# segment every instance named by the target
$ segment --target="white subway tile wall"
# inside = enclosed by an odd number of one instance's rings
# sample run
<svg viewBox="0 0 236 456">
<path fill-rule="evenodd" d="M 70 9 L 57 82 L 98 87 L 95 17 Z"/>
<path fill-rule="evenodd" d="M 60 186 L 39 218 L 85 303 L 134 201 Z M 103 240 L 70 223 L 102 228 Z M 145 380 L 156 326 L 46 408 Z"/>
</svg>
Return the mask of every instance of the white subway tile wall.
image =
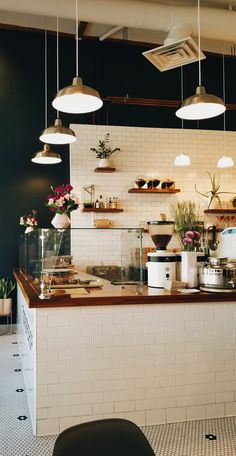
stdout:
<svg viewBox="0 0 236 456">
<path fill-rule="evenodd" d="M 28 385 L 34 388 L 34 393 L 29 396 L 32 403 L 30 407 L 32 411 L 37 404 L 36 427 L 38 435 L 58 433 L 71 423 L 87 421 L 91 419 L 121 416 L 133 420 L 140 425 L 144 425 L 219 417 L 235 415 L 236 405 L 235 367 L 236 361 L 235 339 L 236 315 L 233 302 L 176 304 L 79 307 L 28 309 L 21 295 L 21 304 L 26 310 L 26 314 L 36 311 L 36 321 L 40 316 L 40 324 L 44 321 L 44 326 L 36 330 L 33 347 L 27 356 L 32 358 L 31 367 L 27 372 Z M 200 330 L 197 325 L 190 330 L 188 326 L 189 322 L 204 323 Z M 114 326 L 114 335 L 107 337 L 107 328 Z M 183 341 L 190 331 L 194 342 Z M 46 347 L 40 348 L 42 329 Z M 57 332 L 51 323 L 54 317 L 57 322 Z M 18 337 L 24 341 L 23 326 Z M 222 332 L 218 328 L 218 322 L 221 315 Z M 19 346 L 22 355 L 25 349 L 25 343 Z M 208 334 L 213 334 L 213 338 L 209 342 Z M 34 372 L 33 365 L 37 374 L 37 383 Z M 178 342 L 180 335 L 183 342 Z M 129 325 L 128 338 L 126 330 Z M 36 346 L 38 355 L 35 357 Z M 69 316 L 69 327 L 68 320 L 65 315 Z"/>
<path fill-rule="evenodd" d="M 202 193 L 210 190 L 210 181 L 207 172 L 215 173 L 220 178 L 221 190 L 235 193 L 221 195 L 222 200 L 228 201 L 236 194 L 236 167 L 232 168 L 219 170 L 216 166 L 219 158 L 225 153 L 230 155 L 236 163 L 236 132 L 225 132 L 225 142 L 224 131 L 167 129 L 114 126 L 76 124 L 71 126 L 77 135 L 78 140 L 70 146 L 70 163 L 71 183 L 82 200 L 83 196 L 82 187 L 94 184 L 96 198 L 102 195 L 104 199 L 109 196 L 119 197 L 120 207 L 125 211 L 121 213 L 101 213 L 95 214 L 94 218 L 111 220 L 114 227 L 139 227 L 145 221 L 158 219 L 162 211 L 170 217 L 169 205 L 172 201 L 181 200 L 190 200 L 198 202 L 201 210 L 207 209 L 208 199 L 200 196 L 195 190 L 195 184 Z M 75 257 L 82 270 L 87 265 L 103 264 L 110 265 L 120 265 L 120 236 L 116 233 L 100 229 L 95 233 L 86 231 L 78 236 L 74 235 L 72 241 L 75 253 Z M 129 194 L 128 189 L 135 186 L 135 179 L 139 176 L 150 177 L 169 178 L 173 179 L 182 192 L 175 194 Z M 109 131 L 112 147 L 121 147 L 120 151 L 111 156 L 116 173 L 93 173 L 98 164 L 95 153 L 89 149 L 98 146 L 98 141 L 103 138 Z M 72 227 L 93 227 L 93 217 L 91 213 L 83 213 L 75 210 L 72 214 Z M 186 168 L 173 166 L 175 156 L 181 153 L 185 153 L 191 156 L 191 166 Z M 144 246 L 153 246 L 149 235 L 144 235 Z M 207 216 L 206 222 L 212 223 L 211 217 Z M 171 243 L 175 244 L 178 240 L 174 239 Z"/>
</svg>

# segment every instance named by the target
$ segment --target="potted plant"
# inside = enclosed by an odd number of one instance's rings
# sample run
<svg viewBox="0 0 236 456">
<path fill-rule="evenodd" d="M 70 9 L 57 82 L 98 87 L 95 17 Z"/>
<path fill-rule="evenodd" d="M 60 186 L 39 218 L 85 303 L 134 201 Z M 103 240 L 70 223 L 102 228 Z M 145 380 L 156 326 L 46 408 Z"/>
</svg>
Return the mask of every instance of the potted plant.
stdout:
<svg viewBox="0 0 236 456">
<path fill-rule="evenodd" d="M 219 191 L 220 187 L 220 184 L 218 179 L 217 181 L 215 174 L 211 175 L 207 170 L 207 173 L 210 179 L 211 185 L 211 190 L 207 191 L 208 192 L 203 193 L 199 191 L 198 190 L 195 183 L 195 188 L 196 192 L 202 196 L 207 197 L 208 199 L 208 205 L 207 209 L 211 209 L 220 208 L 222 207 L 221 200 L 219 195 L 222 194 L 230 193 L 232 194 L 234 192 L 225 192 Z"/>
<path fill-rule="evenodd" d="M 20 225 L 23 225 L 26 229 L 25 228 L 25 233 L 27 233 L 35 230 L 38 228 L 37 211 L 38 210 L 33 209 L 30 214 L 24 215 L 20 217 Z"/>
<path fill-rule="evenodd" d="M 110 140 L 110 135 L 108 132 L 103 140 L 99 140 L 99 143 L 98 148 L 93 147 L 89 149 L 96 153 L 96 157 L 97 159 L 98 157 L 99 161 L 98 167 L 103 167 L 107 168 L 111 167 L 109 157 L 115 152 L 120 150 L 121 149 L 117 147 L 113 149 L 109 146 Z"/>
<path fill-rule="evenodd" d="M 170 211 L 173 218 L 175 222 L 176 231 L 179 237 L 181 244 L 183 250 L 190 250 L 190 242 L 192 248 L 194 243 L 194 249 L 198 250 L 200 243 L 200 238 L 203 231 L 203 223 L 200 219 L 199 214 L 199 206 L 191 200 L 172 202 L 170 206 Z M 196 242 L 192 242 L 192 238 Z"/>
<path fill-rule="evenodd" d="M 12 292 L 15 287 L 16 284 L 7 278 L 0 278 L 0 316 L 6 316 L 11 314 L 12 310 L 12 298 L 9 298 L 10 293 Z"/>
<path fill-rule="evenodd" d="M 47 197 L 48 200 L 46 204 L 55 215 L 54 216 L 51 222 L 54 227 L 59 229 L 66 228 L 70 227 L 70 220 L 68 216 L 69 213 L 75 210 L 79 207 L 80 202 L 78 196 L 73 192 L 73 188 L 70 184 L 62 185 L 55 188 L 51 187 L 51 193 Z"/>
</svg>

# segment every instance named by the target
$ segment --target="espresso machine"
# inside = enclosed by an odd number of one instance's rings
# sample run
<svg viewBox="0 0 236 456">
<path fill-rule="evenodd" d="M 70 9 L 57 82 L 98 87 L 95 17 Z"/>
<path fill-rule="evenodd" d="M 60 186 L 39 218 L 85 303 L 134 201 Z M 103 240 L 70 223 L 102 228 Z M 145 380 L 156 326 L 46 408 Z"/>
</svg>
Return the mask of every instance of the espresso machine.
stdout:
<svg viewBox="0 0 236 456">
<path fill-rule="evenodd" d="M 157 249 L 156 252 L 148 252 L 148 260 L 146 264 L 148 271 L 148 286 L 156 288 L 164 288 L 166 280 L 176 280 L 176 254 L 166 250 L 167 246 L 170 241 L 175 229 L 175 221 L 157 220 L 159 221 L 151 221 L 147 222 L 149 232 L 154 243 Z"/>
</svg>

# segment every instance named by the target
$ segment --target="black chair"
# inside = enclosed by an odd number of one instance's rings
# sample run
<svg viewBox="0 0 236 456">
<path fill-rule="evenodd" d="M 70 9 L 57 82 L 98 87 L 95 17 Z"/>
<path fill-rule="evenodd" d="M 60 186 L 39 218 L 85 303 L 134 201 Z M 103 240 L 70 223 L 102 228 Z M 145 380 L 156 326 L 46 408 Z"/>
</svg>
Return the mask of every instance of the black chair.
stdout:
<svg viewBox="0 0 236 456">
<path fill-rule="evenodd" d="M 123 419 L 115 419 L 107 419 L 97 420 L 76 425 L 65 430 L 57 437 L 54 447 L 53 456 L 156 456 L 146 437 L 137 425 L 130 421 Z"/>
</svg>

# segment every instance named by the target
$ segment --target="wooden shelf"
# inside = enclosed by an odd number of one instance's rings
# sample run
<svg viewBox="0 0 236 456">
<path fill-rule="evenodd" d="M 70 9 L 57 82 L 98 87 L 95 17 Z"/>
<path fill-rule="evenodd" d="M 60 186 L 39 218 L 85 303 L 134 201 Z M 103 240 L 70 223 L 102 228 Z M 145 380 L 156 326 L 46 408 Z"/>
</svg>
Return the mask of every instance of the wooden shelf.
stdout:
<svg viewBox="0 0 236 456">
<path fill-rule="evenodd" d="M 82 212 L 87 212 L 106 213 L 110 212 L 108 213 L 116 213 L 123 212 L 123 209 L 119 209 L 103 208 L 84 208 L 83 207 Z"/>
<path fill-rule="evenodd" d="M 209 214 L 218 214 L 222 213 L 231 214 L 236 214 L 236 209 L 225 209 L 221 208 L 223 209 L 210 209 L 204 210 L 204 213 Z"/>
<path fill-rule="evenodd" d="M 167 189 L 155 188 L 148 189 L 140 188 L 132 188 L 128 190 L 128 193 L 167 193 L 165 194 L 172 193 L 176 193 L 180 192 L 180 189 L 174 188 L 165 188 Z"/>
<path fill-rule="evenodd" d="M 108 167 L 98 167 L 94 169 L 94 172 L 97 173 L 111 173 L 116 171 L 116 168 Z"/>
</svg>

